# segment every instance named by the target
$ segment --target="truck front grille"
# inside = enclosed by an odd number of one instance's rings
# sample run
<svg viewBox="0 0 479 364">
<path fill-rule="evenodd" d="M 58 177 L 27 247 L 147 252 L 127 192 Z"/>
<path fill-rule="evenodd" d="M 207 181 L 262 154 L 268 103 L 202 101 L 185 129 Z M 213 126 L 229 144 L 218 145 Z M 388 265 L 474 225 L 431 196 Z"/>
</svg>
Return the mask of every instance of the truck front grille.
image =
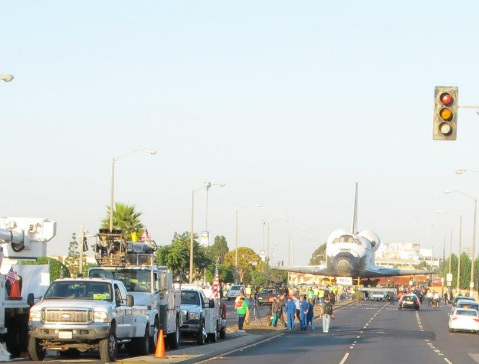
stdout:
<svg viewBox="0 0 479 364">
<path fill-rule="evenodd" d="M 44 322 L 49 323 L 55 323 L 59 322 L 64 323 L 90 323 L 93 319 L 93 310 L 78 310 L 46 309 L 44 313 Z"/>
</svg>

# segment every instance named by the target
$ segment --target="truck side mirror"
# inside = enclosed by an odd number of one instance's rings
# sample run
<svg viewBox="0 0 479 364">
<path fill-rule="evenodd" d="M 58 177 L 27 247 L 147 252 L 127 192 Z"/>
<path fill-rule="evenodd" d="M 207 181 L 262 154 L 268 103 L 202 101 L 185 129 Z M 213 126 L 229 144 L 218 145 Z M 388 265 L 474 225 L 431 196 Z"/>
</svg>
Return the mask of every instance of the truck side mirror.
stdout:
<svg viewBox="0 0 479 364">
<path fill-rule="evenodd" d="M 32 293 L 28 293 L 27 298 L 27 303 L 30 307 L 34 305 L 34 294 Z"/>
<path fill-rule="evenodd" d="M 209 302 L 209 308 L 214 308 L 215 307 L 215 303 L 213 299 L 210 299 Z"/>
<path fill-rule="evenodd" d="M 131 307 L 134 306 L 134 297 L 131 295 L 127 295 L 126 304 L 127 307 Z"/>
</svg>

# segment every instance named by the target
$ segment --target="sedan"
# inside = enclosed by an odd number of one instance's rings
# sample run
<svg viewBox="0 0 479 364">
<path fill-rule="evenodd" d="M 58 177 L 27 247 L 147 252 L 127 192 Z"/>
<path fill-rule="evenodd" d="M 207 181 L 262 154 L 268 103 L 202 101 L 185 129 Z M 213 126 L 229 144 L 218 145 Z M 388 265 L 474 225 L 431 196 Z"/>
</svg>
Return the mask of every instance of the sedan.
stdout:
<svg viewBox="0 0 479 364">
<path fill-rule="evenodd" d="M 278 293 L 276 289 L 264 288 L 257 294 L 258 305 L 272 305 L 272 304 L 275 300 Z"/>
<path fill-rule="evenodd" d="M 460 300 L 470 300 L 474 301 L 476 300 L 472 297 L 466 296 L 458 296 L 454 297 L 452 304 L 454 306 L 456 306 L 456 303 Z"/>
<path fill-rule="evenodd" d="M 417 310 L 419 310 L 420 306 L 420 301 L 418 297 L 414 294 L 404 294 L 400 299 L 398 308 L 400 310 L 404 308 L 409 308 Z"/>
<path fill-rule="evenodd" d="M 455 305 L 455 307 L 460 308 L 470 309 L 474 309 L 479 311 L 479 303 L 475 302 L 477 301 L 467 299 L 465 300 L 461 299 L 463 300 L 458 300 Z"/>
<path fill-rule="evenodd" d="M 458 308 L 454 308 L 449 317 L 449 332 L 458 331 L 464 331 L 479 332 L 479 314 L 477 310 L 473 309 Z"/>
</svg>

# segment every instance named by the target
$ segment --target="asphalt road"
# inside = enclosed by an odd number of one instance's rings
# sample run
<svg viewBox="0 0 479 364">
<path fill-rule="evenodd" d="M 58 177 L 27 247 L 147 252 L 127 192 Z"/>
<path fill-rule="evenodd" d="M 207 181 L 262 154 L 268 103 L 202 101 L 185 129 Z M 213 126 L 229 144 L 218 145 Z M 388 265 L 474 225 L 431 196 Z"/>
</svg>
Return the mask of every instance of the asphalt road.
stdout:
<svg viewBox="0 0 479 364">
<path fill-rule="evenodd" d="M 281 363 L 285 362 L 343 364 L 366 364 L 385 363 L 389 364 L 422 363 L 434 364 L 438 363 L 458 364 L 479 363 L 479 354 L 478 335 L 470 333 L 449 333 L 447 325 L 447 317 L 450 307 L 443 306 L 436 309 L 423 306 L 419 311 L 409 310 L 398 310 L 397 306 L 382 302 L 365 301 L 359 308 L 354 304 L 343 304 L 337 309 L 336 318 L 331 324 L 329 333 L 323 333 L 321 329 L 321 320 L 317 321 L 316 331 L 287 331 L 282 329 L 268 330 L 258 323 L 252 323 L 245 334 L 241 334 L 236 331 L 236 319 L 231 302 L 226 301 L 228 306 L 227 318 L 229 327 L 226 339 L 214 344 L 199 346 L 193 342 L 182 341 L 179 350 L 166 351 L 166 358 L 156 359 L 153 355 L 135 358 L 119 357 L 118 362 L 126 364 L 151 362 L 176 363 L 226 362 L 231 363 Z M 46 362 L 79 362 L 79 360 L 61 360 L 57 357 L 48 357 Z M 267 308 L 260 306 L 259 311 L 261 318 L 267 312 Z M 84 357 L 82 361 L 93 362 L 98 359 Z"/>
<path fill-rule="evenodd" d="M 479 363 L 479 354 L 478 335 L 470 333 L 449 333 L 447 325 L 447 313 L 450 308 L 444 306 L 437 309 L 422 306 L 420 311 L 408 310 L 398 310 L 396 306 L 381 302 L 366 301 L 360 308 L 352 305 L 343 308 L 337 313 L 336 318 L 332 323 L 329 333 L 323 334 L 320 323 L 317 331 L 302 331 L 284 332 L 273 339 L 260 345 L 255 344 L 214 358 L 208 362 L 248 363 L 250 362 L 271 363 L 285 362 L 343 364 L 367 364 L 384 363 L 393 364 L 416 363 L 438 363 L 458 364 Z"/>
</svg>

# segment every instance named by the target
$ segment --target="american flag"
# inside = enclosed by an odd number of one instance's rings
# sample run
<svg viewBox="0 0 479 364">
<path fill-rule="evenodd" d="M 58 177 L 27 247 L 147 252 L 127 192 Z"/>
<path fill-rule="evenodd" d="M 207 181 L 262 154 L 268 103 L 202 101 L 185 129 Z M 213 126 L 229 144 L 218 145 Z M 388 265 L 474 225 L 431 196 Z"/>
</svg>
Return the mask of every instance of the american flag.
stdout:
<svg viewBox="0 0 479 364">
<path fill-rule="evenodd" d="M 10 281 L 11 284 L 14 284 L 16 282 L 16 278 L 17 272 L 13 270 L 13 268 L 12 266 L 6 276 L 7 280 Z"/>
<path fill-rule="evenodd" d="M 213 299 L 217 300 L 220 298 L 219 295 L 219 278 L 218 267 L 216 264 L 215 270 L 215 274 L 212 287 L 212 291 Z"/>
</svg>

